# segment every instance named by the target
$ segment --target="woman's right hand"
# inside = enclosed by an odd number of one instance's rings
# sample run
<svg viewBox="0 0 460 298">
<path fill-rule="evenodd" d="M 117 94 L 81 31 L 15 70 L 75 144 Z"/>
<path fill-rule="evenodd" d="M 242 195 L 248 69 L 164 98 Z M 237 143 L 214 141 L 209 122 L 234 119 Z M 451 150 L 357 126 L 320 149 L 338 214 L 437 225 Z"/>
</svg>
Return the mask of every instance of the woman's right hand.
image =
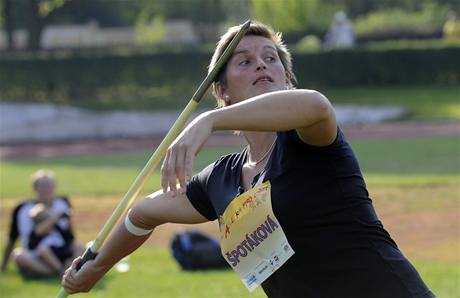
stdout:
<svg viewBox="0 0 460 298">
<path fill-rule="evenodd" d="M 162 179 L 161 180 L 163 192 L 167 192 L 168 188 L 175 194 L 177 190 L 176 184 L 178 180 L 181 189 L 185 189 L 186 183 L 188 183 L 192 177 L 193 163 L 194 158 L 201 148 L 212 132 L 212 120 L 210 116 L 212 112 L 207 112 L 202 114 L 192 121 L 181 133 L 175 140 L 168 149 L 161 168 Z"/>
<path fill-rule="evenodd" d="M 97 266 L 94 260 L 88 261 L 77 271 L 77 266 L 81 261 L 81 257 L 77 257 L 72 263 L 71 267 L 68 268 L 65 272 L 62 279 L 61 284 L 68 294 L 72 294 L 80 292 L 89 292 L 94 286 L 103 276 L 106 272 Z"/>
</svg>

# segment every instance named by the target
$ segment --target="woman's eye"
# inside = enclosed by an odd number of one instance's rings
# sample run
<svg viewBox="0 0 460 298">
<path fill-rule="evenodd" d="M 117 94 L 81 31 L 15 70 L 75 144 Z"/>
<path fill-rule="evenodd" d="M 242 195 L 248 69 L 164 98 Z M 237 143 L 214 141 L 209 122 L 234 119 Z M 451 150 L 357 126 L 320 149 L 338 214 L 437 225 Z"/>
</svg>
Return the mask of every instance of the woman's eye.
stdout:
<svg viewBox="0 0 460 298">
<path fill-rule="evenodd" d="M 274 57 L 270 56 L 269 56 L 265 58 L 265 61 L 272 62 L 276 60 Z"/>
<path fill-rule="evenodd" d="M 249 60 L 247 59 L 245 59 L 241 61 L 240 60 L 239 65 L 245 65 L 249 64 Z"/>
</svg>

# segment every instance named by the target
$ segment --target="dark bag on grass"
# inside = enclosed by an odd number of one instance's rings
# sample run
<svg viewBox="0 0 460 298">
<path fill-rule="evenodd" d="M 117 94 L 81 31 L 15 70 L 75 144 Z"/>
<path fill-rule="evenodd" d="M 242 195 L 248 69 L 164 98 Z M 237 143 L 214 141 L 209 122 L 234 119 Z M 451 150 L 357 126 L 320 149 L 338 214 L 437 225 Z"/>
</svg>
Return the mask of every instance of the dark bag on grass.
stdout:
<svg viewBox="0 0 460 298">
<path fill-rule="evenodd" d="M 185 270 L 191 270 L 216 269 L 228 267 L 228 264 L 221 254 L 220 247 L 218 241 L 199 232 L 195 231 L 188 231 L 186 232 L 176 234 L 171 243 L 172 254 L 184 271 Z"/>
</svg>

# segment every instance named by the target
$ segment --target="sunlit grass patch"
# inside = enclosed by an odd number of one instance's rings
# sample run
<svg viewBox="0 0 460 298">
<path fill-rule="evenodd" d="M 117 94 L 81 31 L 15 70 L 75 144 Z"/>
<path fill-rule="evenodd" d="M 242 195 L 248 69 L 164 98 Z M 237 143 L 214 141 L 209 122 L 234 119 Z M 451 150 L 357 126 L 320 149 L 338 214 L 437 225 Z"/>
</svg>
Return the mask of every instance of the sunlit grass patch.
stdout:
<svg viewBox="0 0 460 298">
<path fill-rule="evenodd" d="M 251 295 L 246 289 L 237 276 L 230 270 L 222 270 L 187 272 L 182 271 L 178 265 L 172 258 L 168 250 L 155 248 L 141 248 L 129 257 L 130 270 L 123 274 L 112 269 L 90 293 L 73 295 L 71 297 L 111 297 L 116 298 L 121 297 L 193 297 L 265 297 L 261 289 L 256 289 Z M 38 281 L 25 281 L 16 274 L 15 269 L 10 268 L 0 279 L 0 286 L 5 297 L 54 297 L 60 288 L 58 279 L 49 279 Z"/>
<path fill-rule="evenodd" d="M 457 249 L 459 241 L 458 234 L 459 223 L 458 218 L 460 186 L 459 179 L 460 170 L 458 153 L 459 142 L 457 137 L 439 137 L 435 138 L 418 138 L 357 141 L 352 143 L 362 167 L 368 186 L 370 195 L 385 226 L 415 266 L 429 286 L 438 297 L 457 297 L 459 281 Z M 146 162 L 151 153 L 142 152 L 129 154 L 111 154 L 38 160 L 4 161 L 0 166 L 0 229 L 1 237 L 0 246 L 3 246 L 11 209 L 22 199 L 31 196 L 29 177 L 32 172 L 41 167 L 53 169 L 57 172 L 59 192 L 70 196 L 75 207 L 76 232 L 79 239 L 88 240 L 95 236 Z M 250 295 L 235 274 L 230 271 L 216 271 L 187 273 L 180 270 L 167 249 L 147 245 L 138 250 L 129 260 L 131 270 L 126 273 L 111 271 L 95 289 L 87 294 L 79 294 L 74 297 L 265 297 L 260 289 Z M 19 277 L 14 266 L 10 264 L 8 271 L 0 276 L 0 297 L 54 297 L 59 289 L 59 280 L 25 281 Z M 221 148 L 204 150 L 195 161 L 195 169 L 199 170 L 222 154 L 237 151 L 241 148 Z M 156 189 L 159 185 L 159 175 L 155 172 L 145 187 L 144 194 Z"/>
<path fill-rule="evenodd" d="M 129 259 L 130 270 L 124 274 L 111 270 L 105 278 L 89 293 L 73 295 L 71 297 L 111 297 L 115 298 L 128 297 L 166 297 L 170 298 L 179 297 L 266 297 L 260 287 L 251 294 L 247 291 L 236 275 L 230 270 L 202 272 L 185 272 L 181 270 L 171 257 L 169 252 L 165 249 L 145 248 L 137 251 Z M 458 283 L 459 272 L 457 264 L 453 263 L 437 262 L 422 260 L 413 260 L 415 266 L 432 291 L 439 297 L 457 297 L 459 288 Z M 48 279 L 40 281 L 25 281 L 16 274 L 15 269 L 10 268 L 6 273 L 0 276 L 0 284 L 2 297 L 54 297 L 60 288 L 59 279 Z"/>
<path fill-rule="evenodd" d="M 365 178 L 368 185 L 426 185 L 434 185 L 447 184 L 460 185 L 460 175 L 402 175 L 370 173 L 365 175 Z"/>
<path fill-rule="evenodd" d="M 459 264 L 454 262 L 440 262 L 421 260 L 414 260 L 414 264 L 417 269 L 422 277 L 427 283 L 430 288 L 434 293 L 437 297 L 444 298 L 452 298 L 459 297 L 460 291 L 460 285 Z"/>
</svg>

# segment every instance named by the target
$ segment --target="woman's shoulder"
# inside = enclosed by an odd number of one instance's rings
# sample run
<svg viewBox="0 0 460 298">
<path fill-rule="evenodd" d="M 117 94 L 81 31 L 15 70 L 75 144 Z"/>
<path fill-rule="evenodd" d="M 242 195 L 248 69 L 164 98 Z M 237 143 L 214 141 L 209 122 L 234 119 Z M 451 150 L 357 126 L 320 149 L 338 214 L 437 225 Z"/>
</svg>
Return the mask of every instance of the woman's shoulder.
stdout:
<svg viewBox="0 0 460 298">
<path fill-rule="evenodd" d="M 195 176 L 199 181 L 206 182 L 207 185 L 207 182 L 211 176 L 216 177 L 223 177 L 224 172 L 227 176 L 232 173 L 237 173 L 237 169 L 241 166 L 244 161 L 245 156 L 247 149 L 245 149 L 241 152 L 238 152 L 226 154 L 222 156 L 214 162 L 210 164 L 204 168 Z"/>
<path fill-rule="evenodd" d="M 12 213 L 14 218 L 24 217 L 26 218 L 30 217 L 28 215 L 29 210 L 34 207 L 34 206 L 37 202 L 37 201 L 33 199 L 28 199 L 30 200 L 23 201 L 17 205 L 14 209 Z"/>
<path fill-rule="evenodd" d="M 65 196 L 58 196 L 54 198 L 53 203 L 53 208 L 70 208 L 71 206 L 69 198 Z"/>
<path fill-rule="evenodd" d="M 337 132 L 335 140 L 331 144 L 324 146 L 317 146 L 308 144 L 303 141 L 299 136 L 296 130 L 292 130 L 281 132 L 277 132 L 278 138 L 278 142 L 280 142 L 282 146 L 298 146 L 306 148 L 315 149 L 323 149 L 332 148 L 347 142 L 344 135 L 340 127 L 337 127 Z"/>
<path fill-rule="evenodd" d="M 14 213 L 20 212 L 18 211 L 23 208 L 31 207 L 37 203 L 38 202 L 34 199 L 28 199 L 23 201 L 22 201 L 15 206 L 13 210 Z"/>
<path fill-rule="evenodd" d="M 244 158 L 247 150 L 246 148 L 241 152 L 237 152 L 224 155 L 214 162 L 214 168 L 220 168 L 231 169 L 237 167 L 240 163 L 244 161 Z"/>
</svg>

